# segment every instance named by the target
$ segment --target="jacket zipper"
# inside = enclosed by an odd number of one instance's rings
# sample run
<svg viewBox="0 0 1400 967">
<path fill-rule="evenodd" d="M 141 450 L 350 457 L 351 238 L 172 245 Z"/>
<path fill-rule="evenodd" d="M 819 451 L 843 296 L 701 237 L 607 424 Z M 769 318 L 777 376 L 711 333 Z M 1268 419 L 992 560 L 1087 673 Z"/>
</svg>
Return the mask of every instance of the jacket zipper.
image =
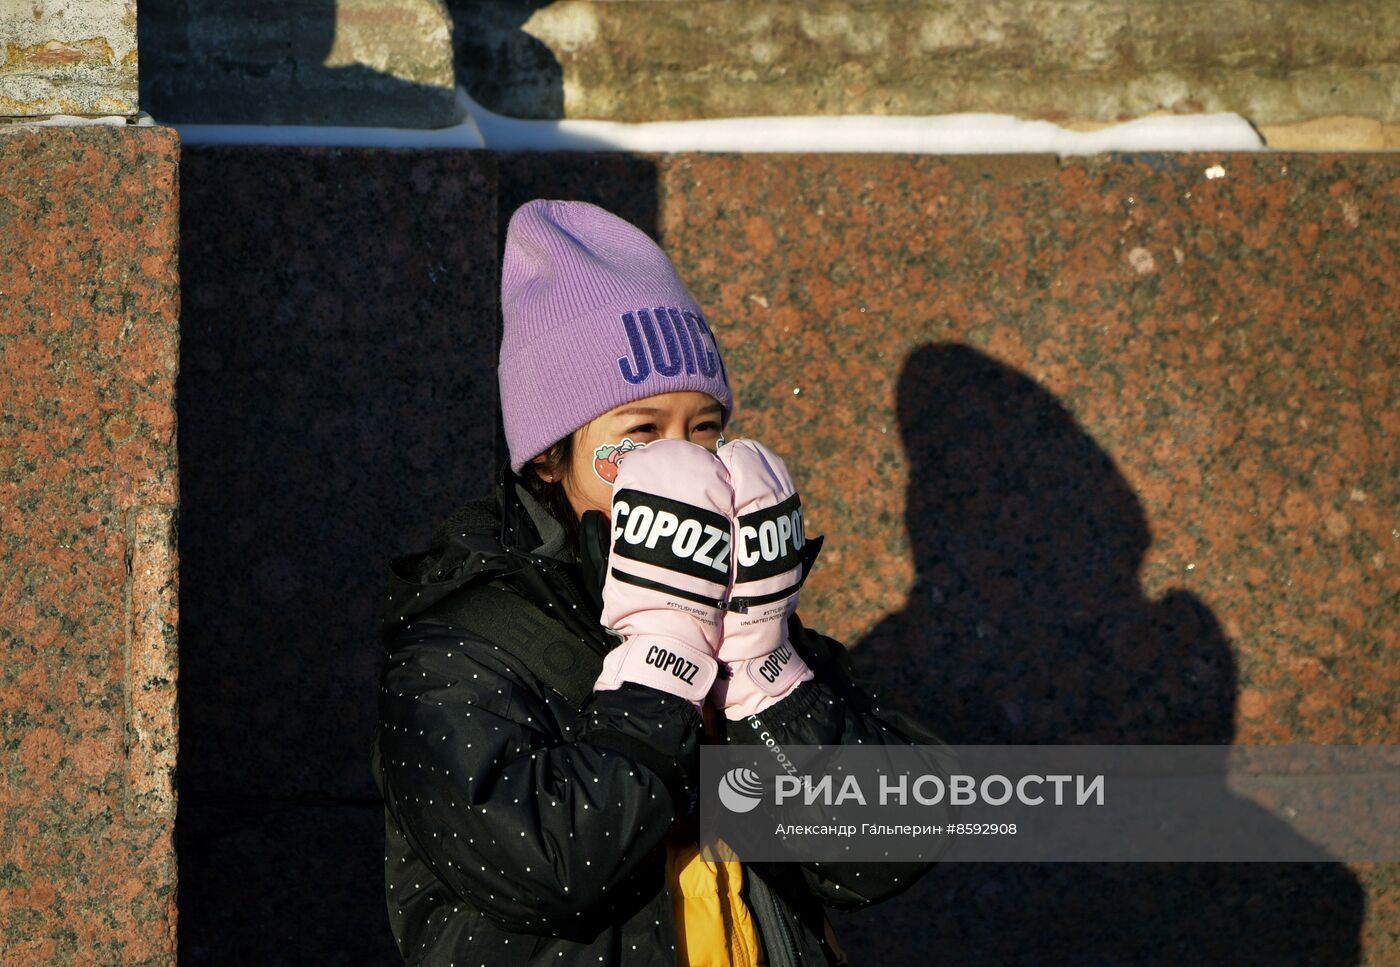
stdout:
<svg viewBox="0 0 1400 967">
<path fill-rule="evenodd" d="M 773 887 L 765 883 L 758 892 L 762 895 L 758 898 L 765 909 L 755 912 L 759 914 L 760 924 L 766 921 L 774 926 L 774 932 L 779 935 L 774 938 L 781 946 L 782 961 L 770 955 L 779 951 L 770 950 L 769 963 L 770 967 L 798 967 L 801 963 L 797 948 L 782 910 L 778 904 Z M 769 940 L 765 936 L 765 944 Z M 751 900 L 754 895 L 750 892 Z"/>
</svg>

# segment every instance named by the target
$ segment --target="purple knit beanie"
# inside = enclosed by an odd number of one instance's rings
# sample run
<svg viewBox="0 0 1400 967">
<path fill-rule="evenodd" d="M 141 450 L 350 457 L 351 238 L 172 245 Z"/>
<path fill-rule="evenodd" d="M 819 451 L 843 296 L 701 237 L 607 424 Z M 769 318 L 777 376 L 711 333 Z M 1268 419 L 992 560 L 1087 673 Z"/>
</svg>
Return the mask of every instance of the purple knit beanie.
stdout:
<svg viewBox="0 0 1400 967">
<path fill-rule="evenodd" d="M 504 325 L 498 370 L 501 405 L 512 470 L 518 473 L 531 459 L 604 412 L 627 402 L 666 392 L 692 390 L 710 394 L 724 406 L 723 423 L 728 423 L 734 405 L 725 370 L 710 327 L 662 249 L 640 229 L 595 205 L 576 201 L 534 200 L 520 207 L 510 219 L 502 268 L 501 303 Z"/>
</svg>

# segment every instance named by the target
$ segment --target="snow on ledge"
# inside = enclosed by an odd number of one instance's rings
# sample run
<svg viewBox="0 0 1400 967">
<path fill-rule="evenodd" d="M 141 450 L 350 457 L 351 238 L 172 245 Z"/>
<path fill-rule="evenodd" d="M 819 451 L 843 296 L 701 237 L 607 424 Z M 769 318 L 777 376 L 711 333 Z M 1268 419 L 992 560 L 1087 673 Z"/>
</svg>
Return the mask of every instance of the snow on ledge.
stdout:
<svg viewBox="0 0 1400 967">
<path fill-rule="evenodd" d="M 1267 149 L 1257 131 L 1240 115 L 1228 113 L 1147 117 L 1093 131 L 1073 132 L 1046 121 L 1028 121 L 1005 115 L 975 113 L 934 116 L 872 116 L 762 117 L 664 122 L 628 123 L 590 120 L 523 120 L 495 114 L 473 101 L 459 85 L 456 95 L 461 121 L 443 129 L 176 124 L 186 144 L 240 144 L 404 148 L 483 148 L 499 151 L 581 151 L 775 153 L 894 153 L 917 154 L 1051 153 L 1064 157 L 1108 152 L 1255 151 Z"/>
<path fill-rule="evenodd" d="M 36 118 L 8 118 L 0 123 L 0 131 L 13 130 L 20 130 L 27 127 L 76 127 L 97 126 L 120 127 L 152 127 L 155 123 L 147 112 L 139 112 L 134 115 L 107 115 L 97 116 L 75 115 L 53 115 Z"/>
<path fill-rule="evenodd" d="M 872 116 L 761 117 L 669 122 L 626 123 L 582 120 L 530 121 L 499 116 L 475 103 L 459 88 L 458 101 L 476 122 L 488 148 L 500 151 L 537 150 L 618 150 L 646 152 L 843 153 L 973 154 L 988 153 L 1051 153 L 1063 156 L 1106 152 L 1187 151 L 1254 151 L 1266 148 L 1257 131 L 1242 117 L 1232 113 L 1147 117 L 1090 132 L 1073 132 L 1046 121 L 1027 121 L 1003 114 L 961 114 L 934 116 Z"/>
<path fill-rule="evenodd" d="M 488 147 L 470 115 L 465 115 L 454 126 L 435 129 L 297 125 L 235 125 L 174 123 L 184 145 L 243 145 L 368 148 L 447 148 L 480 149 Z"/>
</svg>

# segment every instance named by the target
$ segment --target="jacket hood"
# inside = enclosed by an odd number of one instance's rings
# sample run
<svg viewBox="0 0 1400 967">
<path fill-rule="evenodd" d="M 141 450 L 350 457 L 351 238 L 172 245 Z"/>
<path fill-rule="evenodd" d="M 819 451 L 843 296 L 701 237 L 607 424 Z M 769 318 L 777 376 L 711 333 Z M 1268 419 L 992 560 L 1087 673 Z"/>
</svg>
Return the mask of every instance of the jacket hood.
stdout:
<svg viewBox="0 0 1400 967">
<path fill-rule="evenodd" d="M 389 582 L 380 633 L 386 644 L 399 628 L 458 588 L 473 582 L 512 578 L 537 569 L 543 562 L 553 562 L 555 569 L 577 570 L 577 562 L 567 545 L 563 527 L 520 485 L 518 476 L 504 463 L 497 473 L 492 495 L 466 503 L 441 523 L 427 550 L 395 558 L 390 564 Z"/>
</svg>

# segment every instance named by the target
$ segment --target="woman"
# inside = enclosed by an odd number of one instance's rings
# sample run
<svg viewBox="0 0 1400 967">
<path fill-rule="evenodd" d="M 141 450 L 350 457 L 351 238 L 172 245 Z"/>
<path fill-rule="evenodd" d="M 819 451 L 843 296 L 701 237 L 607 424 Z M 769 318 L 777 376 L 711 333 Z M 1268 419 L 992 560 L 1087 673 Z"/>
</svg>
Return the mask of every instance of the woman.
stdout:
<svg viewBox="0 0 1400 967">
<path fill-rule="evenodd" d="M 807 965 L 844 963 L 822 908 L 855 910 L 906 889 L 928 864 L 741 864 L 702 860 L 694 840 L 698 747 L 704 741 L 754 744 L 763 734 L 783 745 L 933 741 L 915 725 L 877 708 L 849 678 L 843 647 L 803 628 L 794 614 L 800 584 L 821 542 L 804 538 L 798 497 L 781 459 L 756 441 L 723 442 L 734 403 L 714 336 L 665 255 L 643 232 L 599 208 L 578 202 L 534 201 L 515 212 L 508 230 L 502 275 L 501 406 L 510 457 L 490 498 L 467 505 L 445 523 L 428 552 L 395 561 L 384 633 L 387 651 L 373 767 L 386 804 L 386 888 L 391 925 L 406 961 L 417 964 Z"/>
</svg>

